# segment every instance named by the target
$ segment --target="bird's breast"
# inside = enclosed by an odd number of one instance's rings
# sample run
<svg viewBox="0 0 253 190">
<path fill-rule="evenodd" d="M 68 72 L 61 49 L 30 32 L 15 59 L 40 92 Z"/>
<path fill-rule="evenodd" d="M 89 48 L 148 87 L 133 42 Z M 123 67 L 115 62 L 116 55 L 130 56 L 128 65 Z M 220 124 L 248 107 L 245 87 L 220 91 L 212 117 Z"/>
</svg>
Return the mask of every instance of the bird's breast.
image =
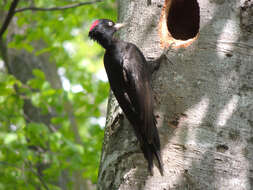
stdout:
<svg viewBox="0 0 253 190">
<path fill-rule="evenodd" d="M 124 88 L 123 70 L 123 68 L 121 64 L 121 59 L 119 55 L 112 54 L 110 53 L 106 53 L 104 57 L 104 64 L 105 68 L 108 78 L 110 85 L 112 89 L 117 88 Z"/>
</svg>

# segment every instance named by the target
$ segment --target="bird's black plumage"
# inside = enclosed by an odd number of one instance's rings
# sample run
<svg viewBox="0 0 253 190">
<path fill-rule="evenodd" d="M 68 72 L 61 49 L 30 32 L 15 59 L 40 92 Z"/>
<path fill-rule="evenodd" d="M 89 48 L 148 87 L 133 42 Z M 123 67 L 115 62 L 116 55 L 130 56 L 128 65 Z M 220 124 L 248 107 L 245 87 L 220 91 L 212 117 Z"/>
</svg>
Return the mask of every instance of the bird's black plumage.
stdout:
<svg viewBox="0 0 253 190">
<path fill-rule="evenodd" d="M 154 155 L 157 159 L 160 173 L 163 174 L 163 169 L 160 151 L 160 141 L 156 124 L 156 119 L 154 115 L 154 108 L 152 91 L 150 82 L 151 78 L 151 73 L 145 58 L 143 54 L 136 45 L 116 39 L 112 35 L 123 25 L 116 24 L 110 20 L 105 19 L 101 19 L 94 22 L 91 27 L 89 34 L 89 37 L 101 44 L 106 50 L 104 57 L 104 64 L 110 85 L 111 88 L 119 104 L 127 118 L 133 127 L 135 133 L 140 143 L 141 148 L 148 162 L 149 170 L 152 173 Z"/>
</svg>

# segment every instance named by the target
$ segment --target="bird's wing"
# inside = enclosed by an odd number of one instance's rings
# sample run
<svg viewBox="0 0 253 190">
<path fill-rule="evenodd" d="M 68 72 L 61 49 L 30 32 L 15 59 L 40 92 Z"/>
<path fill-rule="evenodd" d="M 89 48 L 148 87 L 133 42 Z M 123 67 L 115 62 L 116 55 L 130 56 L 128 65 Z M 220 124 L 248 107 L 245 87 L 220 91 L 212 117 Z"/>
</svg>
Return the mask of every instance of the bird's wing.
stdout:
<svg viewBox="0 0 253 190">
<path fill-rule="evenodd" d="M 156 121 L 153 112 L 153 99 L 152 90 L 150 84 L 150 79 L 151 75 L 148 69 L 146 61 L 144 56 L 138 48 L 134 44 L 129 44 L 128 50 L 123 59 L 123 64 L 124 80 L 126 84 L 126 91 L 134 109 L 137 113 L 140 118 L 141 128 L 140 130 L 145 136 L 150 143 L 153 141 L 152 134 L 156 127 Z"/>
</svg>

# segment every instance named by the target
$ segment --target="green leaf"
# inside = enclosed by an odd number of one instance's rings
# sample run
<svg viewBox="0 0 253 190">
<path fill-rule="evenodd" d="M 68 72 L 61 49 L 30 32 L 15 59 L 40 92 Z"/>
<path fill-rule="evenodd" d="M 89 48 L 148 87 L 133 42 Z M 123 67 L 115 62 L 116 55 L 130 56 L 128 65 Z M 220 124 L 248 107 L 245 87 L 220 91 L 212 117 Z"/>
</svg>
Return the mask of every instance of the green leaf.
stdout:
<svg viewBox="0 0 253 190">
<path fill-rule="evenodd" d="M 41 96 L 39 92 L 35 93 L 33 93 L 31 97 L 32 104 L 37 107 L 39 107 L 40 103 L 41 105 L 40 96 Z"/>
<path fill-rule="evenodd" d="M 49 189 L 59 189 L 56 184 L 63 171 L 71 175 L 77 171 L 83 173 L 82 177 L 91 180 L 96 184 L 101 149 L 103 138 L 103 130 L 97 125 L 92 124 L 89 118 L 105 116 L 105 103 L 109 90 L 109 85 L 95 78 L 96 73 L 104 67 L 102 57 L 105 51 L 96 43 L 91 42 L 88 38 L 88 30 L 93 20 L 99 18 L 107 18 L 117 21 L 115 0 L 107 0 L 106 2 L 83 6 L 68 10 L 44 12 L 26 11 L 15 14 L 15 21 L 10 26 L 4 37 L 11 36 L 7 48 L 13 48 L 17 51 L 8 50 L 13 53 L 13 59 L 21 52 L 28 52 L 29 58 L 24 57 L 24 62 L 31 62 L 23 67 L 28 72 L 20 72 L 20 74 L 30 72 L 30 68 L 43 68 L 42 70 L 36 69 L 33 72 L 34 77 L 24 84 L 6 72 L 0 72 L 0 189 L 32 190 L 42 186 L 41 182 L 32 171 L 37 171 L 37 167 L 42 163 L 46 165 L 42 170 L 42 176 Z M 62 80 L 68 81 L 70 86 L 81 85 L 84 90 L 80 92 L 67 91 L 63 89 L 54 89 L 47 79 L 51 76 L 55 76 L 54 80 L 59 80 L 55 70 L 59 71 Z M 45 7 L 64 6 L 77 1 L 41 0 L 33 0 L 32 6 Z M 7 12 L 12 1 L 0 1 L 0 11 Z M 31 6 L 30 1 L 19 1 L 18 8 Z M 73 184 L 71 180 L 66 180 L 66 189 L 73 189 Z M 79 131 L 81 144 L 77 143 L 76 135 Z M 74 121 L 77 129 L 74 134 L 72 123 Z M 42 71 L 51 74 L 47 77 Z M 35 108 L 28 106 L 30 101 Z M 45 63 L 52 62 L 52 67 Z M 70 104 L 72 109 L 65 109 Z M 68 48 L 63 44 L 70 44 Z M 21 75 L 22 79 L 27 77 Z"/>
<path fill-rule="evenodd" d="M 38 69 L 34 69 L 33 71 L 33 75 L 38 78 L 42 80 L 45 80 L 45 75 L 43 71 L 42 73 L 42 71 Z"/>
<path fill-rule="evenodd" d="M 16 134 L 10 133 L 8 135 L 7 133 L 4 140 L 4 144 L 9 144 L 17 140 L 17 138 L 18 138 Z"/>
</svg>

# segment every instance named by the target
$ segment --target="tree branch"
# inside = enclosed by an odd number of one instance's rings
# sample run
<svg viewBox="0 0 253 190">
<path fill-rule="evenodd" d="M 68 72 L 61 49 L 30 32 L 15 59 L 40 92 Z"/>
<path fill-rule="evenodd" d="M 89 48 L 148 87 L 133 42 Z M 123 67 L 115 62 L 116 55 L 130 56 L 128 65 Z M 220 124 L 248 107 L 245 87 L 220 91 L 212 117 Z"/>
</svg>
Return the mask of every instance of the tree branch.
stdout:
<svg viewBox="0 0 253 190">
<path fill-rule="evenodd" d="M 73 8 L 85 5 L 93 4 L 96 3 L 104 1 L 102 0 L 94 0 L 96 1 L 83 2 L 72 4 L 60 7 L 43 8 L 41 7 L 27 7 L 15 10 L 15 13 L 19 12 L 28 11 L 26 10 L 41 11 L 57 11 L 66 9 Z"/>
<path fill-rule="evenodd" d="M 7 15 L 1 28 L 0 29 L 0 42 L 1 40 L 3 35 L 11 21 L 15 13 L 19 12 L 28 11 L 26 10 L 41 11 L 54 11 L 63 10 L 71 8 L 79 7 L 80 6 L 92 4 L 104 1 L 102 0 L 98 0 L 86 2 L 82 2 L 68 5 L 60 7 L 43 8 L 39 7 L 27 7 L 19 9 L 16 9 L 17 6 L 19 2 L 19 0 L 13 0 L 10 7 Z"/>
<path fill-rule="evenodd" d="M 39 172 L 35 170 L 33 165 L 28 161 L 27 163 L 25 160 L 25 163 L 28 167 L 31 172 L 36 176 L 37 176 L 43 187 L 47 190 L 49 190 L 49 188 L 44 180 L 42 176 Z"/>
<path fill-rule="evenodd" d="M 2 26 L 0 30 L 0 41 L 9 24 L 11 20 L 15 13 L 15 8 L 17 7 L 19 0 L 13 0 L 9 9 L 8 13 Z"/>
</svg>

